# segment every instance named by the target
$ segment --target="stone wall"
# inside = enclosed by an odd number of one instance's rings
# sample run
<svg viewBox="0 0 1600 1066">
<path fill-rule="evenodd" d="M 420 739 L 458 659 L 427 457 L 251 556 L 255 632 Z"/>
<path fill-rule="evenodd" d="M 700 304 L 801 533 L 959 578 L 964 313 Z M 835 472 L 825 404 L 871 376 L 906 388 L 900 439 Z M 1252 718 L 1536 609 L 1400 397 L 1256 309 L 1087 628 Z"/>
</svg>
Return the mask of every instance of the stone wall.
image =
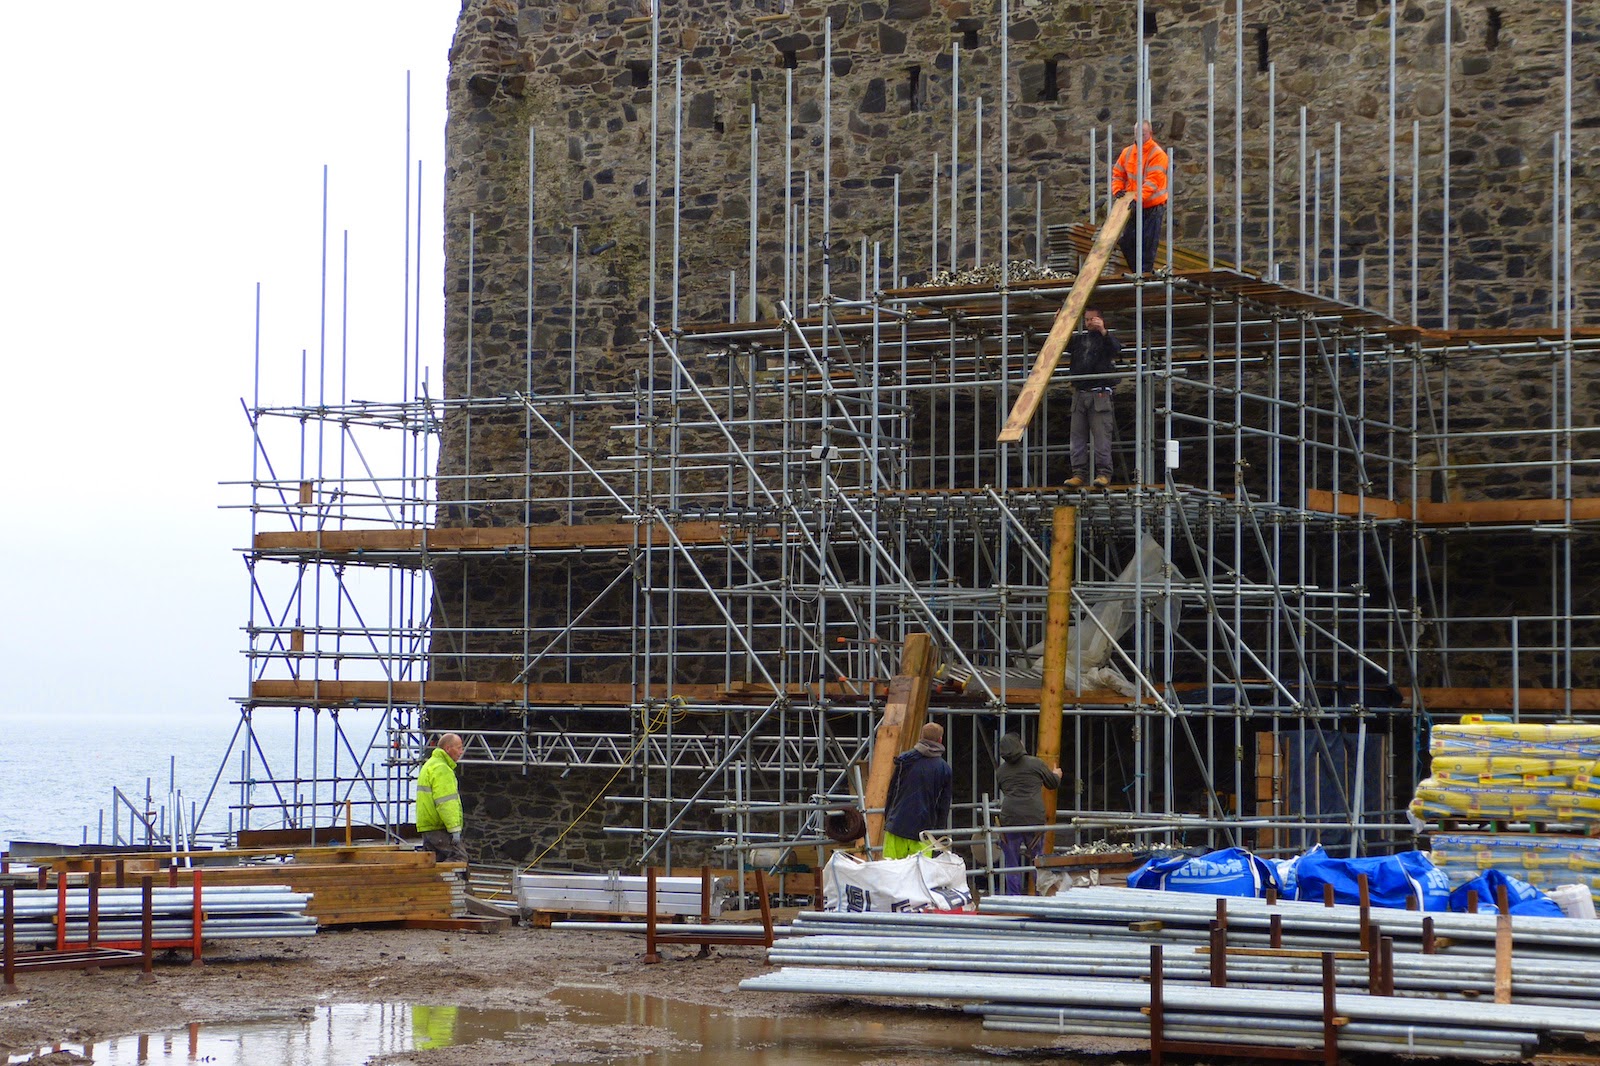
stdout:
<svg viewBox="0 0 1600 1066">
<path fill-rule="evenodd" d="M 752 100 L 758 117 L 760 276 L 769 296 L 783 270 L 782 175 L 786 140 L 799 196 L 803 171 L 813 173 L 814 215 L 821 210 L 823 17 L 833 20 L 831 257 L 840 290 L 855 291 L 859 240 L 892 241 L 888 192 L 901 177 L 902 274 L 926 273 L 933 155 L 949 156 L 952 52 L 960 47 L 961 257 L 973 259 L 975 99 L 984 98 L 985 256 L 998 256 L 1000 40 L 992 5 L 917 0 L 790 5 L 786 16 L 763 20 L 761 8 L 733 0 L 663 5 L 658 63 L 652 68 L 650 25 L 629 4 L 466 0 L 452 55 L 447 174 L 449 351 L 463 352 L 469 316 L 475 328 L 474 390 L 487 394 L 525 385 L 528 129 L 534 130 L 539 240 L 534 245 L 534 387 L 564 384 L 569 230 L 581 230 L 579 337 L 585 387 L 629 386 L 648 293 L 652 77 L 658 77 L 658 317 L 664 318 L 670 272 L 675 64 L 683 62 L 682 312 L 688 317 L 725 317 L 728 272 L 744 277 L 751 194 L 748 184 Z M 1455 5 L 1452 153 L 1452 316 L 1461 327 L 1548 321 L 1551 222 L 1550 139 L 1560 126 L 1560 7 L 1498 8 L 1468 2 Z M 1333 125 L 1341 122 L 1341 275 L 1350 298 L 1364 257 L 1369 295 L 1386 283 L 1388 4 L 1357 0 L 1349 3 L 1255 3 L 1245 7 L 1245 268 L 1265 271 L 1269 76 L 1260 59 L 1276 64 L 1276 257 L 1291 282 L 1298 268 L 1298 110 L 1307 108 L 1311 151 L 1323 152 L 1323 245 L 1332 243 Z M 1016 3 L 1010 33 L 1012 254 L 1032 254 L 1035 181 L 1043 182 L 1045 221 L 1073 221 L 1087 215 L 1089 130 L 1112 125 L 1119 148 L 1133 122 L 1133 5 Z M 1177 168 L 1174 220 L 1183 243 L 1204 250 L 1207 63 L 1215 63 L 1218 254 L 1233 257 L 1233 4 L 1147 4 L 1154 115 Z M 1443 4 L 1402 3 L 1398 31 L 1398 316 L 1410 317 L 1410 124 L 1421 122 L 1421 321 L 1438 324 L 1442 190 Z M 1598 14 L 1579 12 L 1575 102 L 1576 262 L 1597 254 L 1596 116 Z M 476 229 L 474 308 L 466 310 L 469 218 Z M 1579 315 L 1600 307 L 1592 272 L 1580 273 Z M 786 70 L 793 70 L 794 121 L 784 138 Z M 450 361 L 448 391 L 464 394 L 466 365 Z M 1334 253 L 1324 247 L 1322 277 L 1331 278 Z"/>
</svg>

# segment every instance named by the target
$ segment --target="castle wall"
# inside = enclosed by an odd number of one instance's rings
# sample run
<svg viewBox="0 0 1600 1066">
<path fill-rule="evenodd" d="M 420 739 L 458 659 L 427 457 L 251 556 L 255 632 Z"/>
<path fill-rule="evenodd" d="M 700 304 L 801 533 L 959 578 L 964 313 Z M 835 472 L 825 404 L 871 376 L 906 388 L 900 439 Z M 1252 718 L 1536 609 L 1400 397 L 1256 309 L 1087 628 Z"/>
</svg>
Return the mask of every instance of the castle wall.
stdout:
<svg viewBox="0 0 1600 1066">
<path fill-rule="evenodd" d="M 837 290 L 853 295 L 859 284 L 861 238 L 891 251 L 893 178 L 901 178 L 901 273 L 914 280 L 928 273 L 934 155 L 949 166 L 953 51 L 960 47 L 960 263 L 973 261 L 975 100 L 983 98 L 985 259 L 998 257 L 1000 32 L 995 6 L 908 0 L 885 3 L 791 4 L 781 18 L 741 2 L 663 5 L 658 62 L 652 67 L 650 24 L 628 5 L 467 0 L 452 53 L 447 191 L 449 392 L 465 393 L 469 222 L 474 226 L 474 390 L 487 395 L 525 386 L 528 130 L 534 131 L 539 238 L 534 242 L 534 387 L 565 385 L 570 229 L 581 231 L 578 326 L 581 382 L 587 388 L 626 387 L 647 325 L 652 77 L 657 78 L 658 318 L 666 322 L 671 266 L 675 68 L 682 61 L 681 315 L 687 320 L 727 318 L 728 273 L 747 276 L 751 102 L 758 118 L 758 289 L 776 295 L 786 259 L 781 206 L 786 145 L 797 199 L 812 174 L 812 296 L 817 294 L 825 226 Z M 1340 122 L 1342 293 L 1353 299 L 1363 259 L 1369 303 L 1380 305 L 1387 272 L 1388 4 L 1364 0 L 1342 4 L 1256 3 L 1245 6 L 1243 267 L 1266 271 L 1269 62 L 1277 66 L 1274 254 L 1286 281 L 1296 282 L 1299 236 L 1299 110 L 1306 108 L 1310 153 L 1323 152 L 1323 281 L 1332 280 L 1334 124 Z M 1461 327 L 1544 324 L 1550 318 L 1551 137 L 1561 126 L 1561 9 L 1456 4 L 1451 101 L 1452 324 Z M 1015 3 L 1010 32 L 1011 256 L 1033 255 L 1038 182 L 1047 224 L 1088 216 L 1090 130 L 1111 124 L 1120 149 L 1134 120 L 1134 5 Z M 1234 5 L 1228 3 L 1148 4 L 1152 112 L 1176 167 L 1173 217 L 1180 244 L 1204 251 L 1208 64 L 1214 64 L 1217 255 L 1233 258 Z M 1420 321 L 1440 324 L 1444 4 L 1401 4 L 1397 56 L 1397 318 L 1410 319 L 1411 125 L 1420 122 Z M 1600 307 L 1595 276 L 1581 266 L 1600 250 L 1595 173 L 1595 50 L 1575 48 L 1575 239 L 1580 318 Z M 832 172 L 822 176 L 824 15 L 833 21 Z M 1600 35 L 1600 15 L 1580 13 L 1579 41 Z M 784 130 L 786 70 L 792 70 L 793 125 Z M 947 175 L 940 179 L 942 230 L 949 222 Z M 831 220 L 820 218 L 823 181 L 831 187 Z"/>
</svg>

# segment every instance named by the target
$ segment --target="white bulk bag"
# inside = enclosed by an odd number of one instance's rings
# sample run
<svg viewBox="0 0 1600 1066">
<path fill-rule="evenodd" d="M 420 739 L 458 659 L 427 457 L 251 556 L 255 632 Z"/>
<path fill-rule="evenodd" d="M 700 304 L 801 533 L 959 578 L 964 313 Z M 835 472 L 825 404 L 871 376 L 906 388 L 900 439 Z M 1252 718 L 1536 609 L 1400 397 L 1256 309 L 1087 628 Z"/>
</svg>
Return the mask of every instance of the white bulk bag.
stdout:
<svg viewBox="0 0 1600 1066">
<path fill-rule="evenodd" d="M 963 859 L 947 851 L 937 851 L 933 854 L 919 854 L 900 859 L 866 861 L 841 851 L 833 853 L 824 869 L 824 902 L 826 910 L 832 912 L 916 912 L 926 910 L 960 910 L 969 908 L 972 902 Z"/>
</svg>

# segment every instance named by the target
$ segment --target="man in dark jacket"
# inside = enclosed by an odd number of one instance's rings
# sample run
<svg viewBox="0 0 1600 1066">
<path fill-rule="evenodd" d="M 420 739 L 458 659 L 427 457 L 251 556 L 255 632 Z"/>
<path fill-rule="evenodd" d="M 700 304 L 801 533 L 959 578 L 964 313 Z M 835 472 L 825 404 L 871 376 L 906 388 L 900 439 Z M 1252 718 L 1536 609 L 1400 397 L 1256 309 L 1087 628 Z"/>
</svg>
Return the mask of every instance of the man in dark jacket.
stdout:
<svg viewBox="0 0 1600 1066">
<path fill-rule="evenodd" d="M 1070 375 L 1074 390 L 1071 419 L 1070 452 L 1072 475 L 1065 483 L 1068 488 L 1080 488 L 1090 481 L 1090 446 L 1092 441 L 1094 466 L 1093 487 L 1104 489 L 1110 485 L 1112 456 L 1111 447 L 1115 424 L 1113 388 L 1118 370 L 1116 358 L 1120 350 L 1119 341 L 1108 333 L 1102 314 L 1098 309 L 1090 308 L 1083 313 L 1084 330 L 1070 340 L 1066 350 L 1070 357 Z"/>
<path fill-rule="evenodd" d="M 1042 760 L 1026 753 L 1017 734 L 1006 734 L 999 742 L 1000 763 L 995 780 L 1002 794 L 1001 821 L 1003 825 L 1021 827 L 1040 826 L 1055 819 L 1047 817 L 1043 800 L 1043 790 L 1056 790 L 1061 782 L 1060 768 L 1048 768 Z M 1012 868 L 1031 866 L 1038 855 L 1043 841 L 1043 831 L 1035 828 L 1003 832 L 1001 840 L 1005 866 Z M 1026 891 L 1026 875 L 1021 869 L 1005 874 L 1006 892 L 1015 896 Z"/>
<path fill-rule="evenodd" d="M 920 738 L 914 747 L 896 757 L 888 794 L 885 824 L 884 859 L 900 858 L 932 850 L 919 839 L 922 832 L 947 827 L 949 820 L 952 797 L 952 769 L 944 758 L 943 727 L 935 723 L 926 723 L 922 728 Z"/>
</svg>

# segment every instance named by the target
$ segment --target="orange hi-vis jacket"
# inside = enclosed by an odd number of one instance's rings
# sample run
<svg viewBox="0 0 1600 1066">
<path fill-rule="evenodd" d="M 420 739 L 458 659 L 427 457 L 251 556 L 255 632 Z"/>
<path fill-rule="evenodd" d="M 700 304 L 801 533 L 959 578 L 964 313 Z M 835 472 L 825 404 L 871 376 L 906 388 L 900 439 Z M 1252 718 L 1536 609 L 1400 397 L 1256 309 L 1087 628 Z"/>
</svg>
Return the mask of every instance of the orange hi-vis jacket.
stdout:
<svg viewBox="0 0 1600 1066">
<path fill-rule="evenodd" d="M 1168 198 L 1168 155 L 1154 139 L 1150 138 L 1142 145 L 1144 180 L 1142 194 L 1142 207 L 1152 208 L 1166 203 Z M 1130 144 L 1121 153 L 1112 172 L 1112 195 L 1118 197 L 1136 187 L 1141 163 L 1139 149 Z"/>
</svg>

